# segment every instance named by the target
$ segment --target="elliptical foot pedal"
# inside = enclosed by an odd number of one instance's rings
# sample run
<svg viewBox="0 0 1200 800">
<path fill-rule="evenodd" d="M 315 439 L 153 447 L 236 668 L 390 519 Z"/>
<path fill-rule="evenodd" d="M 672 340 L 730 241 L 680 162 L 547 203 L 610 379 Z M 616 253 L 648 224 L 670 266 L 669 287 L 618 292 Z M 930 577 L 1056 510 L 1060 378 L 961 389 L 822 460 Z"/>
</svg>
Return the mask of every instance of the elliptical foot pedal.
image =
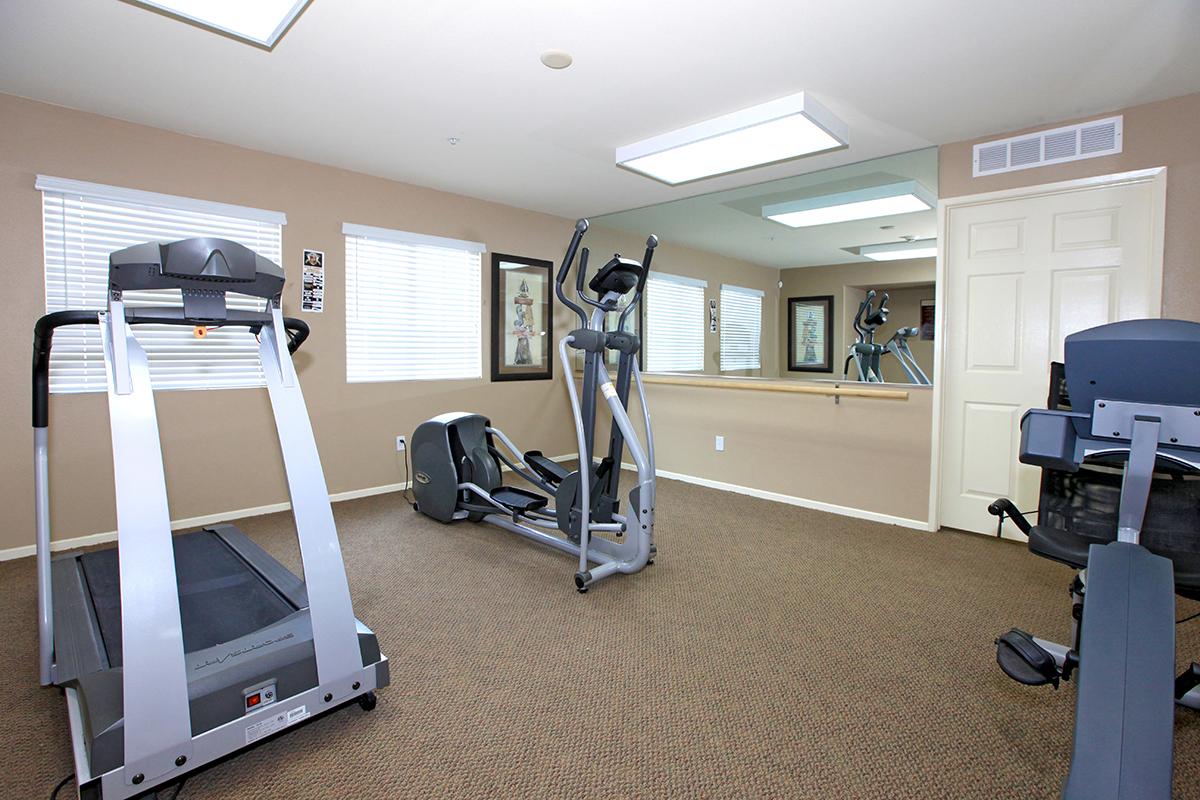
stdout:
<svg viewBox="0 0 1200 800">
<path fill-rule="evenodd" d="M 1200 686 L 1200 664 L 1192 663 L 1189 669 L 1180 674 L 1175 681 L 1175 701 L 1183 705 L 1194 708 L 1200 708 L 1200 697 L 1187 698 L 1190 693 Z M 1185 703 L 1185 698 L 1189 699 Z"/>
<path fill-rule="evenodd" d="M 1006 675 L 1020 683 L 1032 686 L 1050 684 L 1058 688 L 1062 674 L 1052 654 L 1035 642 L 1033 635 L 1018 629 L 1012 629 L 995 640 L 997 648 L 997 662 Z"/>
</svg>

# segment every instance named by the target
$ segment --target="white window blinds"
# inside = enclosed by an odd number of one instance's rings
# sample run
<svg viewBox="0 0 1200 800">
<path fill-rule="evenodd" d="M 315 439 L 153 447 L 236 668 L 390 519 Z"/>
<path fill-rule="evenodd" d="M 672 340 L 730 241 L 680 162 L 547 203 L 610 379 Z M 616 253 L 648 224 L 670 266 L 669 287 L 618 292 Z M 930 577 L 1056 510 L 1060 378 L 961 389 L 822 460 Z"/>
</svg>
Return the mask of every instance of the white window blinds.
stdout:
<svg viewBox="0 0 1200 800">
<path fill-rule="evenodd" d="M 43 194 L 43 227 L 47 312 L 68 309 L 105 309 L 107 298 L 108 255 L 113 251 L 149 241 L 171 241 L 200 235 L 237 241 L 278 264 L 281 258 L 281 230 L 287 219 L 282 213 L 49 177 L 39 176 L 35 185 Z M 203 341 L 194 337 L 192 328 L 177 326 L 137 325 L 133 331 L 148 355 L 152 383 L 156 389 L 228 388 L 263 385 L 257 342 L 246 328 L 214 329 Z M 106 383 L 99 331 L 96 326 L 69 326 L 56 331 L 50 367 L 50 390 L 55 393 L 105 391 Z M 128 291 L 123 295 L 127 307 L 182 304 L 179 290 Z M 230 292 L 226 302 L 231 309 L 262 309 L 264 300 Z"/>
<path fill-rule="evenodd" d="M 704 369 L 704 335 L 706 320 L 704 291 L 707 285 L 704 281 L 662 273 L 652 273 L 647 281 L 645 293 L 646 334 L 645 338 L 646 370 L 656 372 L 698 371 Z"/>
<path fill-rule="evenodd" d="M 722 285 L 720 293 L 720 368 L 722 372 L 740 370 L 756 370 L 761 368 L 760 352 L 763 291 L 731 285 Z"/>
<path fill-rule="evenodd" d="M 464 379 L 482 378 L 481 293 L 481 253 L 487 248 L 482 244 L 346 223 L 343 227 L 346 245 L 346 335 L 348 383 L 408 380 Z"/>
</svg>

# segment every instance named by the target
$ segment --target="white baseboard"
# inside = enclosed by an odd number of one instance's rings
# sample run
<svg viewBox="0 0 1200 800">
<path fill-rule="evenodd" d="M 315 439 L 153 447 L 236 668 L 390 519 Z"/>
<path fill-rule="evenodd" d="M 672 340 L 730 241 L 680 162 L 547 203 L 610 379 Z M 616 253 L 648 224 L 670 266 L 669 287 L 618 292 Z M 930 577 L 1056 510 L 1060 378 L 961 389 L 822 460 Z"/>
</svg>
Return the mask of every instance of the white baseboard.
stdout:
<svg viewBox="0 0 1200 800">
<path fill-rule="evenodd" d="M 924 531 L 934 530 L 928 522 L 843 506 L 725 482 L 658 469 L 655 476 L 702 486 L 787 504 L 850 517 Z M 623 463 L 622 469 L 636 470 L 636 465 Z"/>
<path fill-rule="evenodd" d="M 928 531 L 932 529 L 928 522 L 843 506 L 659 469 L 657 475 L 664 478 L 830 513 L 913 529 Z M 233 510 L 171 521 L 172 530 L 197 527 L 290 510 L 290 503 L 282 502 L 262 506 Z M 116 530 L 51 542 L 51 551 L 56 552 L 112 542 L 117 538 Z M 331 503 L 402 491 L 409 488 L 410 483 L 395 483 L 330 494 Z M 0 550 L 0 562 L 34 555 L 36 551 L 34 544 Z M 571 453 L 550 458 L 556 463 L 577 459 L 577 454 Z M 637 470 L 634 464 L 622 463 L 622 469 Z"/>
<path fill-rule="evenodd" d="M 291 506 L 288 501 L 260 506 L 226 511 L 194 517 L 178 519 L 171 522 L 171 530 L 202 527 L 214 524 L 290 510 Z M 117 540 L 117 531 L 107 531 L 51 542 L 51 552 L 58 552 L 113 542 Z M 396 483 L 339 492 L 330 495 L 330 502 L 340 502 L 406 490 L 411 486 L 411 481 L 406 483 Z M 0 562 L 36 555 L 36 546 L 32 544 L 0 550 Z M 560 462 L 576 459 L 577 455 L 573 453 L 552 457 L 551 461 Z"/>
</svg>

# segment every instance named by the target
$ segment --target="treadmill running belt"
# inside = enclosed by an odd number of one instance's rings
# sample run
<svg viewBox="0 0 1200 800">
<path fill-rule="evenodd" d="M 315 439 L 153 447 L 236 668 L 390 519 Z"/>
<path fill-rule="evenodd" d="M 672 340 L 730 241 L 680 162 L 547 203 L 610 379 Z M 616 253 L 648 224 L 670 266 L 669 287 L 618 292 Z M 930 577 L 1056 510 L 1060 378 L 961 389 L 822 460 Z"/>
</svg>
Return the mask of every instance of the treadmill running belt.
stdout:
<svg viewBox="0 0 1200 800">
<path fill-rule="evenodd" d="M 173 538 L 185 652 L 193 652 L 240 637 L 280 620 L 297 610 L 268 585 L 213 532 L 201 530 Z M 115 547 L 79 556 L 95 611 L 110 666 L 119 667 L 122 663 L 122 648 L 118 554 Z"/>
</svg>

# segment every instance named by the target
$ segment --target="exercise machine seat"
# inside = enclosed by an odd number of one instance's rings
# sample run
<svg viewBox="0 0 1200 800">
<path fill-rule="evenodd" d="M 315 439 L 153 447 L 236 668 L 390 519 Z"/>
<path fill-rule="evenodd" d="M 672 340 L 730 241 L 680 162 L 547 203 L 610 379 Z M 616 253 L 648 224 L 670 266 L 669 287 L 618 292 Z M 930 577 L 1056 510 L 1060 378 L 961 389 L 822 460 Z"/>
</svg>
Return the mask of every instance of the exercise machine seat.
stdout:
<svg viewBox="0 0 1200 800">
<path fill-rule="evenodd" d="M 1087 565 L 1089 547 L 1092 542 L 1070 531 L 1049 526 L 1037 525 L 1030 529 L 1028 547 L 1032 553 L 1062 563 L 1077 569 L 1085 569 Z"/>
<path fill-rule="evenodd" d="M 1073 755 L 1063 797 L 1067 800 L 1124 800 L 1171 796 L 1175 661 L 1174 615 L 1175 603 L 1171 561 L 1132 543 L 1092 544 L 1088 558 L 1087 606 L 1083 619 Z"/>
<path fill-rule="evenodd" d="M 1038 525 L 1030 529 L 1028 547 L 1035 554 L 1064 564 L 1080 570 L 1088 568 L 1089 547 L 1106 544 L 1079 535 L 1073 532 L 1050 526 Z M 1157 546 L 1150 546 L 1148 550 L 1168 558 L 1173 564 L 1175 590 L 1181 596 L 1200 601 L 1200 553 L 1174 549 L 1166 551 Z"/>
</svg>

